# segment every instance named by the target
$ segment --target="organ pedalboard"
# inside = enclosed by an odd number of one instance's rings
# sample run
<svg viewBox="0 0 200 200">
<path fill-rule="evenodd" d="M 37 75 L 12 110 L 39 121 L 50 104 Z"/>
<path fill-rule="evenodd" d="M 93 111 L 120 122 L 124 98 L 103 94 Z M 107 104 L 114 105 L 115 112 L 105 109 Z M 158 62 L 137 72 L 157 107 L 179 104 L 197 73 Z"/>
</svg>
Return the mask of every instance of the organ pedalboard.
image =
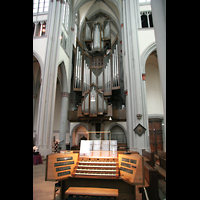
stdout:
<svg viewBox="0 0 200 200">
<path fill-rule="evenodd" d="M 115 179 L 122 179 L 128 183 L 132 185 L 144 185 L 144 164 L 143 157 L 138 154 L 117 154 L 113 157 L 112 151 L 100 151 L 99 154 L 94 153 L 89 156 L 81 156 L 77 153 L 70 152 L 64 153 L 59 153 L 51 154 L 47 156 L 46 167 L 46 174 L 45 179 L 46 181 L 53 180 L 63 180 L 69 177 L 87 178 Z M 108 156 L 102 156 L 106 154 Z"/>
</svg>

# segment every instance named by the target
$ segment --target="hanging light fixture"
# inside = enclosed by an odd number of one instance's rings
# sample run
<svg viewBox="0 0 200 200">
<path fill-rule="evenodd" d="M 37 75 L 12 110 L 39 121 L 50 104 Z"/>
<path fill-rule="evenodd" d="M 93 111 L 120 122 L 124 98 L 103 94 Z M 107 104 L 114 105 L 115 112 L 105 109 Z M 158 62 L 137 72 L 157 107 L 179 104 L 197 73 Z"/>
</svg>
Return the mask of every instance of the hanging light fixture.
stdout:
<svg viewBox="0 0 200 200">
<path fill-rule="evenodd" d="M 111 115 L 109 118 L 109 121 L 112 121 Z"/>
</svg>

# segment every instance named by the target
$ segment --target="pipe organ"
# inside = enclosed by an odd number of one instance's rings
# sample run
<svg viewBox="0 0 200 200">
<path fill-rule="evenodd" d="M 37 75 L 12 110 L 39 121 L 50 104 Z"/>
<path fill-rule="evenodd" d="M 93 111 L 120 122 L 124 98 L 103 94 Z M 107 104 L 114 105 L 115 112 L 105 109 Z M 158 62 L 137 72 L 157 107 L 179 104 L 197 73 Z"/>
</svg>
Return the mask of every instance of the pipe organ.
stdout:
<svg viewBox="0 0 200 200">
<path fill-rule="evenodd" d="M 82 100 L 81 104 L 82 112 L 83 116 L 96 117 L 99 115 L 103 115 L 107 113 L 107 97 L 111 96 L 113 90 L 120 90 L 119 61 L 119 56 L 118 34 L 111 45 L 106 45 L 111 43 L 110 22 L 109 17 L 105 19 L 102 26 L 99 22 L 91 22 L 86 19 L 84 35 L 84 45 L 81 44 L 77 37 L 74 67 L 74 91 L 82 95 Z"/>
</svg>

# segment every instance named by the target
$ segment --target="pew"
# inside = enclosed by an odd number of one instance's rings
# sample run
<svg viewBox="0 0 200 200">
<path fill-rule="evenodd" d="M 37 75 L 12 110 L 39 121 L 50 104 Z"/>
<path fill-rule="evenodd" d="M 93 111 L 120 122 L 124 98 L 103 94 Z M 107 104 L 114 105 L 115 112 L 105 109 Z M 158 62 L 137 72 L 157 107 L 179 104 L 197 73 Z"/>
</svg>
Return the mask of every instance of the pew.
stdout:
<svg viewBox="0 0 200 200">
<path fill-rule="evenodd" d="M 160 200 L 159 198 L 158 181 L 158 170 L 153 168 L 154 167 L 152 167 L 146 162 L 144 162 L 144 169 L 145 183 L 144 187 L 146 188 L 149 199 L 150 200 Z M 142 194 L 142 200 L 146 200 L 146 199 L 143 187 L 142 186 L 138 186 L 140 194 L 141 192 Z"/>
<path fill-rule="evenodd" d="M 160 167 L 164 169 L 165 171 L 166 169 L 166 152 L 159 150 L 157 150 L 157 154 L 159 157 L 159 163 Z"/>
<path fill-rule="evenodd" d="M 158 156 L 166 159 L 166 152 L 165 152 L 161 150 L 157 149 L 157 154 Z"/>
<path fill-rule="evenodd" d="M 157 150 L 157 155 L 159 159 L 159 166 L 157 163 L 154 168 L 158 169 L 159 175 L 160 175 L 159 179 L 160 178 L 166 179 L 166 152 L 165 152 L 161 150 Z"/>
<path fill-rule="evenodd" d="M 144 149 L 142 149 L 142 156 L 144 156 L 144 160 L 152 167 L 154 168 L 155 164 L 154 156 L 154 152 L 149 152 Z M 145 159 L 146 158 L 148 159 Z"/>
</svg>

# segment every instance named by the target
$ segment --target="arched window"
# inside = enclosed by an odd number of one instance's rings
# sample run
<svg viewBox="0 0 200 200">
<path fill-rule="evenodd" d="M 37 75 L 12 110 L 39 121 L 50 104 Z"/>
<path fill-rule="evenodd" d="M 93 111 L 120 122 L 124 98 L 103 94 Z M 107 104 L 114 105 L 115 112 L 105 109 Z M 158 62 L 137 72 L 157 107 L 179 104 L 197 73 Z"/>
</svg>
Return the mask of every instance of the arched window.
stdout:
<svg viewBox="0 0 200 200">
<path fill-rule="evenodd" d="M 140 12 L 141 18 L 141 22 L 142 28 L 149 28 L 153 27 L 153 24 L 152 11 L 142 11 Z"/>
<path fill-rule="evenodd" d="M 65 3 L 63 13 L 63 21 L 62 21 L 64 28 L 65 26 L 66 31 L 68 31 L 69 17 L 70 11 L 69 6 L 70 8 L 70 1 L 69 1 Z"/>
<path fill-rule="evenodd" d="M 147 27 L 148 27 L 147 17 L 148 16 L 144 14 L 140 16 L 142 17 L 141 18 L 142 28 Z"/>
<path fill-rule="evenodd" d="M 153 27 L 153 23 L 152 14 L 149 14 L 149 19 L 150 27 Z"/>
</svg>

